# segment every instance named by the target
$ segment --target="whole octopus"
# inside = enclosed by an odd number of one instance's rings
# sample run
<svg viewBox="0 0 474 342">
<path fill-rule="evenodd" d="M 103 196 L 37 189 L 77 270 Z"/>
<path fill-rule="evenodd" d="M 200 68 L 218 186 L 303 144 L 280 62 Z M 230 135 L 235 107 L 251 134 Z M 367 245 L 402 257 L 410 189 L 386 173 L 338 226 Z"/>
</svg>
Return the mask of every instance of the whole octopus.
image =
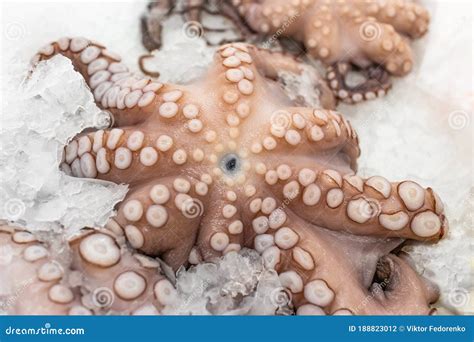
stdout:
<svg viewBox="0 0 474 342">
<path fill-rule="evenodd" d="M 265 266 L 278 274 L 281 283 L 291 294 L 296 315 L 433 314 L 430 306 L 438 297 L 437 287 L 414 271 L 406 255 L 396 255 L 397 249 L 409 239 L 433 244 L 446 234 L 448 227 L 441 200 L 431 188 L 424 188 L 412 181 L 390 182 L 380 175 L 364 179 L 355 174 L 360 149 L 356 132 L 344 116 L 334 110 L 294 106 L 274 83 L 265 78 L 273 72 L 265 53 L 249 44 L 237 43 L 220 46 L 206 75 L 191 85 L 162 84 L 156 80 L 131 73 L 118 56 L 98 43 L 79 37 L 61 39 L 42 48 L 32 61 L 39 62 L 60 53 L 70 58 L 93 92 L 97 104 L 114 117 L 114 128 L 84 133 L 72 140 L 65 149 L 61 169 L 69 175 L 129 184 L 130 190 L 123 202 L 117 205 L 117 215 L 103 228 L 86 228 L 68 242 L 72 251 L 67 264 L 57 256 L 62 252 L 49 248 L 47 242 L 39 242 L 32 233 L 14 226 L 1 226 L 0 247 L 12 252 L 3 256 L 0 272 L 3 298 L 8 297 L 6 312 L 13 314 L 102 314 L 104 310 L 93 303 L 96 290 L 107 289 L 116 296 L 107 311 L 131 314 L 157 314 L 174 305 L 178 294 L 173 284 L 161 273 L 158 257 L 173 269 L 212 261 L 223 255 L 250 248 L 260 253 Z M 397 65 L 396 71 L 404 70 L 403 64 Z"/>
<path fill-rule="evenodd" d="M 357 1 L 335 0 L 228 0 L 221 1 L 200 0 L 161 0 L 150 2 L 147 13 L 142 17 L 142 40 L 145 47 L 150 51 L 157 49 L 161 46 L 162 20 L 174 13 L 184 14 L 184 19 L 191 23 L 202 23 L 202 12 L 215 15 L 220 14 L 230 19 L 240 31 L 242 37 L 248 41 L 268 45 L 284 38 L 293 40 L 290 45 L 294 48 L 295 43 L 300 43 L 302 47 L 293 52 L 299 55 L 303 53 L 321 61 L 327 65 L 326 81 L 337 99 L 347 103 L 356 103 L 385 95 L 391 86 L 389 74 L 396 76 L 403 76 L 410 72 L 413 66 L 413 58 L 409 40 L 421 37 L 427 32 L 429 21 L 429 13 L 424 7 L 411 0 L 375 0 Z M 204 34 L 211 30 L 200 24 Z M 353 77 L 354 72 L 358 73 L 359 77 Z"/>
</svg>

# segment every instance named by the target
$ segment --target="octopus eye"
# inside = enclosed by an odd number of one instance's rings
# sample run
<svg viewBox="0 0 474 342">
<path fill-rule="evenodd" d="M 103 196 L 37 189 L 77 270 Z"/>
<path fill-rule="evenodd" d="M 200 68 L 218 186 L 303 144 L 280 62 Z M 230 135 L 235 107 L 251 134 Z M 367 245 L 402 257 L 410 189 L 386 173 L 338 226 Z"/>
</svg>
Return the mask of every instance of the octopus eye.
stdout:
<svg viewBox="0 0 474 342">
<path fill-rule="evenodd" d="M 393 266 L 393 261 L 392 263 L 390 259 L 384 258 L 380 258 L 382 259 L 379 259 L 376 266 L 376 270 L 374 275 L 373 282 L 379 284 L 382 289 L 384 290 L 388 288 L 390 284 Z"/>
<path fill-rule="evenodd" d="M 383 257 L 378 260 L 375 271 L 370 288 L 370 293 L 371 291 L 373 297 L 381 301 L 385 301 L 385 296 L 384 292 L 389 291 L 394 288 L 393 282 L 395 281 L 394 276 L 394 265 L 393 261 L 386 257 Z"/>
<path fill-rule="evenodd" d="M 223 172 L 227 174 L 233 174 L 240 170 L 240 160 L 238 156 L 234 154 L 228 154 L 224 156 L 223 157 L 221 161 L 220 166 Z"/>
</svg>

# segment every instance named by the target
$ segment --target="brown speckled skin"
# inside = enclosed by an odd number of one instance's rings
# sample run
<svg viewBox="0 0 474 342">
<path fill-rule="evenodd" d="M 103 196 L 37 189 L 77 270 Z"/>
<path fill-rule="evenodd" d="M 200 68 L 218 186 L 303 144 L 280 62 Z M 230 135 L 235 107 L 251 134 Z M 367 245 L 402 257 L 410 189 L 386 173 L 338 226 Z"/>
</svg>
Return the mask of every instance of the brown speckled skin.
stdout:
<svg viewBox="0 0 474 342">
<path fill-rule="evenodd" d="M 89 133 L 77 138 L 67 146 L 63 170 L 77 177 L 97 178 L 130 185 L 130 191 L 124 201 L 117 206 L 118 214 L 108 227 L 117 234 L 126 236 L 131 246 L 150 256 L 159 256 L 176 270 L 180 265 L 195 264 L 244 247 L 254 248 L 262 254 L 265 264 L 279 273 L 283 284 L 289 288 L 298 314 L 337 314 L 350 312 L 356 314 L 429 314 L 429 304 L 436 299 L 436 290 L 413 271 L 404 259 L 389 253 L 407 239 L 435 242 L 444 236 L 448 227 L 442 203 L 434 192 L 409 181 L 389 183 L 384 177 L 360 178 L 354 174 L 360 152 L 356 132 L 341 114 L 333 111 L 292 106 L 275 86 L 261 75 L 258 51 L 250 45 L 236 44 L 220 47 L 207 75 L 194 84 L 183 86 L 165 84 L 154 91 L 153 98 L 141 93 L 140 103 L 134 94 L 126 99 L 129 107 L 125 108 L 113 94 L 97 92 L 99 86 L 89 74 L 81 51 L 96 44 L 76 37 L 61 52 L 58 43 L 45 47 L 35 60 L 46 59 L 60 52 L 68 56 L 94 90 L 98 104 L 114 115 L 116 128 L 97 133 Z M 153 81 L 128 75 L 110 87 L 145 89 Z M 98 53 L 94 48 L 83 54 L 95 53 L 113 63 L 113 59 L 100 47 Z M 112 73 L 97 78 L 104 82 L 117 73 Z M 163 144 L 164 135 L 172 139 L 172 144 Z M 98 269 L 85 270 L 96 278 Z"/>
</svg>

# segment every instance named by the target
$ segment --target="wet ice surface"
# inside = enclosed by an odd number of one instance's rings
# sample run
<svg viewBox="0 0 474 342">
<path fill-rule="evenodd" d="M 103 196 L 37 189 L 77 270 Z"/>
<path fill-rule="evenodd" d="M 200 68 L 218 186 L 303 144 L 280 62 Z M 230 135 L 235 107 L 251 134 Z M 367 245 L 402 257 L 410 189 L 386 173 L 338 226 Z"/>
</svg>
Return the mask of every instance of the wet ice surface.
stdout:
<svg viewBox="0 0 474 342">
<path fill-rule="evenodd" d="M 380 174 L 392 180 L 412 179 L 425 186 L 433 187 L 444 201 L 450 223 L 450 231 L 446 239 L 433 246 L 416 244 L 406 248 L 415 260 L 419 271 L 440 285 L 442 291 L 441 304 L 454 311 L 473 313 L 471 300 L 474 296 L 471 274 L 474 200 L 472 178 L 472 96 L 472 51 L 466 47 L 466 42 L 473 41 L 470 26 L 472 15 L 469 2 L 442 2 L 429 5 L 433 18 L 428 36 L 415 43 L 415 70 L 407 77 L 395 81 L 393 89 L 385 98 L 354 106 L 341 105 L 338 109 L 347 116 L 359 134 L 362 151 L 358 169 L 362 176 Z M 4 81 L 2 85 L 4 100 L 13 98 L 15 83 L 26 67 L 26 62 L 40 46 L 63 35 L 83 35 L 101 42 L 122 55 L 125 62 L 137 71 L 136 59 L 145 52 L 140 44 L 138 19 L 145 7 L 133 2 L 108 4 L 98 3 L 78 4 L 43 3 L 26 7 L 18 4 L 10 3 L 9 16 L 4 22 L 6 35 L 3 66 Z M 75 126 L 65 126 L 64 132 L 45 143 L 36 133 L 26 141 L 16 140 L 2 131 L 2 139 L 15 149 L 20 145 L 29 144 L 36 153 L 35 168 L 26 169 L 23 159 L 16 157 L 0 167 L 7 177 L 22 177 L 16 188 L 25 204 L 25 216 L 43 228 L 49 222 L 58 220 L 58 209 L 67 203 L 66 217 L 74 224 L 86 212 L 77 198 L 90 194 L 90 202 L 105 192 L 109 195 L 115 192 L 114 187 L 102 187 L 99 193 L 92 191 L 99 185 L 83 180 L 58 177 L 57 164 L 61 145 L 69 134 L 73 135 L 82 129 Z M 178 275 L 178 287 L 182 288 L 181 304 L 174 312 L 196 312 L 206 313 L 240 310 L 252 312 L 245 301 L 235 304 L 229 295 L 221 296 L 223 289 L 238 289 L 249 294 L 249 301 L 260 298 L 255 291 L 242 284 L 255 284 L 254 277 L 231 275 L 230 262 L 246 266 L 252 259 L 239 258 L 228 262 L 224 259 L 219 266 L 202 266 Z M 188 39 L 178 25 L 167 36 L 164 49 L 156 54 L 156 68 L 161 72 L 163 80 L 186 83 L 200 76 L 213 54 L 198 40 Z M 59 187 L 76 197 L 68 197 L 66 202 L 45 200 Z M 15 120 L 8 120 L 8 125 L 40 125 L 40 131 L 49 127 L 33 117 L 32 122 L 25 122 L 14 115 Z M 201 297 L 222 300 L 222 304 L 206 307 Z M 213 274 L 210 270 L 228 268 L 227 276 Z M 9 102 L 6 116 L 19 111 Z M 51 175 L 51 180 L 38 192 L 38 185 Z M 248 269 L 259 270 L 259 260 L 254 260 Z M 296 89 L 301 89 L 306 80 L 291 85 Z M 266 283 L 272 290 L 279 287 L 270 280 Z M 48 17 L 48 25 L 41 24 L 40 17 Z M 38 210 L 48 202 L 51 210 Z M 193 291 L 202 294 L 200 298 L 191 296 Z M 98 216 L 112 207 L 111 202 Z M 92 116 L 85 119 L 92 126 Z M 262 293 L 271 293 L 262 286 Z M 36 203 L 35 198 L 41 198 L 42 202 Z"/>
<path fill-rule="evenodd" d="M 179 270 L 177 274 L 177 289 L 179 294 L 177 303 L 161 312 L 164 314 L 183 315 L 271 315 L 276 312 L 283 315 L 293 312 L 288 304 L 291 299 L 290 293 L 282 289 L 278 276 L 274 270 L 264 269 L 262 257 L 254 250 L 244 249 L 238 253 L 234 252 L 230 253 L 213 263 L 206 263 L 198 265 L 187 270 Z"/>
<path fill-rule="evenodd" d="M 298 104 L 303 103 L 307 106 L 316 107 L 314 108 L 321 107 L 320 100 L 320 93 L 317 82 L 315 82 L 321 75 L 317 69 L 308 66 L 304 66 L 304 71 L 300 76 L 289 72 L 280 71 L 278 76 L 283 80 L 283 88 L 291 100 Z"/>
<path fill-rule="evenodd" d="M 0 180 L 0 217 L 12 221 L 28 226 L 31 230 L 61 230 L 60 225 L 66 227 L 68 235 L 86 226 L 99 226 L 104 225 L 115 204 L 125 196 L 128 186 L 96 181 L 82 180 L 68 176 L 59 169 L 64 147 L 69 140 L 86 128 L 105 126 L 110 118 L 94 104 L 94 100 L 81 75 L 74 71 L 70 60 L 62 56 L 57 56 L 38 65 L 34 73 L 14 91 L 9 92 L 2 110 L 0 144 Z"/>
<path fill-rule="evenodd" d="M 450 222 L 451 229 L 448 237 L 440 242 L 434 247 L 423 245 L 406 246 L 404 249 L 417 261 L 417 270 L 422 274 L 435 282 L 441 287 L 442 295 L 441 302 L 447 307 L 458 313 L 473 314 L 472 298 L 473 294 L 472 273 L 473 237 L 474 207 L 474 191 L 472 188 L 470 195 L 459 206 L 461 210 L 459 213 L 455 210 L 449 210 L 448 215 Z"/>
</svg>

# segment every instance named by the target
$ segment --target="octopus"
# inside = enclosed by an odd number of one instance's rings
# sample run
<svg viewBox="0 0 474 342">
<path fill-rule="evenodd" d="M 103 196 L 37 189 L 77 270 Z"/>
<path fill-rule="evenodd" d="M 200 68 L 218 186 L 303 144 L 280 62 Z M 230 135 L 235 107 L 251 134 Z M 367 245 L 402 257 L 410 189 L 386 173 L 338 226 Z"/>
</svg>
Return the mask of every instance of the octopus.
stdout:
<svg viewBox="0 0 474 342">
<path fill-rule="evenodd" d="M 227 44 L 219 48 L 206 76 L 190 85 L 163 84 L 156 80 L 130 72 L 117 55 L 98 43 L 81 37 L 61 39 L 42 48 L 33 59 L 35 63 L 61 54 L 71 59 L 76 70 L 82 74 L 100 107 L 114 116 L 114 126 L 108 129 L 82 133 L 66 146 L 61 167 L 64 172 L 72 176 L 129 184 L 130 190 L 124 200 L 117 205 L 117 213 L 104 228 L 85 229 L 68 242 L 73 253 L 67 270 L 60 263 L 61 251 L 39 242 L 31 232 L 3 225 L 0 241 L 3 250 L 10 250 L 0 270 L 3 290 L 21 287 L 21 296 L 12 297 L 9 313 L 101 314 L 94 293 L 100 290 L 116 298 L 107 309 L 117 312 L 134 314 L 159 313 L 176 302 L 177 293 L 172 283 L 163 274 L 165 267 L 154 258 L 162 259 L 172 270 L 212 261 L 245 248 L 253 249 L 259 253 L 266 268 L 274 270 L 289 295 L 296 315 L 433 314 L 431 306 L 438 298 L 437 287 L 415 272 L 408 255 L 398 252 L 405 242 L 435 243 L 447 234 L 448 225 L 442 201 L 434 191 L 409 180 L 391 182 L 379 175 L 365 179 L 355 174 L 360 151 L 357 134 L 347 119 L 337 111 L 293 106 L 265 77 L 267 61 L 254 46 L 243 43 Z"/>
<path fill-rule="evenodd" d="M 215 1 L 193 0 L 181 2 L 176 0 L 162 0 L 158 1 L 150 1 L 147 6 L 147 11 L 140 19 L 141 39 L 143 45 L 149 52 L 160 48 L 162 44 L 161 37 L 163 27 L 162 22 L 168 17 L 175 14 L 181 15 L 186 22 L 191 22 L 192 24 L 201 23 L 202 19 L 202 13 L 204 12 L 213 17 L 223 17 L 233 23 L 241 33 L 239 40 L 243 40 L 245 37 L 249 37 L 253 34 L 240 17 L 231 4 L 224 1 Z M 200 36 L 204 33 L 221 33 L 229 31 L 233 29 L 207 27 L 203 24 L 190 28 L 196 30 L 195 34 Z M 207 39 L 206 34 L 202 36 L 209 45 L 215 45 L 215 42 Z M 227 39 L 220 39 L 218 45 L 231 41 Z"/>
<path fill-rule="evenodd" d="M 245 25 L 230 4 L 224 2 L 212 3 L 214 2 L 193 1 L 183 7 L 177 1 L 153 1 L 148 4 L 148 11 L 141 19 L 142 42 L 145 48 L 150 52 L 139 57 L 139 66 L 142 73 L 155 78 L 160 77 L 160 72 L 149 68 L 146 60 L 155 58 L 152 52 L 161 47 L 162 21 L 171 16 L 181 15 L 186 23 L 183 29 L 183 33 L 190 38 L 202 37 L 209 46 L 216 46 L 215 39 L 208 39 L 211 33 L 216 32 L 228 31 L 228 28 L 210 28 L 201 23 L 202 11 L 214 17 L 227 17 L 244 32 L 242 39 L 250 40 L 250 32 L 245 30 Z M 300 58 L 286 51 L 279 51 L 259 46 L 259 54 L 262 59 L 267 59 L 265 76 L 270 80 L 274 81 L 285 89 L 288 85 L 288 77 L 301 76 L 308 73 L 313 94 L 310 99 L 300 95 L 293 99 L 296 105 L 317 105 L 329 109 L 334 109 L 337 104 L 337 99 L 324 76 L 323 68 L 315 68 L 306 63 Z M 289 97 L 296 96 L 290 91 Z M 227 38 L 221 41 L 228 42 Z"/>
<path fill-rule="evenodd" d="M 384 96 L 391 86 L 389 74 L 396 76 L 403 76 L 410 72 L 413 66 L 413 55 L 407 40 L 421 37 L 427 32 L 429 21 L 429 13 L 424 7 L 410 0 L 373 0 L 363 1 L 309 0 L 234 0 L 218 2 L 218 9 L 223 16 L 231 19 L 243 36 L 249 41 L 255 40 L 255 35 L 263 35 L 265 44 L 284 38 L 299 42 L 306 53 L 328 65 L 327 80 L 336 97 L 346 103 L 355 103 Z M 142 32 L 144 45 L 148 48 L 155 49 L 161 45 L 159 24 L 172 10 L 178 1 L 154 1 L 150 3 L 148 15 L 142 18 Z M 202 11 L 208 12 L 211 1 L 197 0 L 184 1 L 186 20 L 200 21 Z M 234 14 L 229 8 L 234 8 Z"/>
</svg>

